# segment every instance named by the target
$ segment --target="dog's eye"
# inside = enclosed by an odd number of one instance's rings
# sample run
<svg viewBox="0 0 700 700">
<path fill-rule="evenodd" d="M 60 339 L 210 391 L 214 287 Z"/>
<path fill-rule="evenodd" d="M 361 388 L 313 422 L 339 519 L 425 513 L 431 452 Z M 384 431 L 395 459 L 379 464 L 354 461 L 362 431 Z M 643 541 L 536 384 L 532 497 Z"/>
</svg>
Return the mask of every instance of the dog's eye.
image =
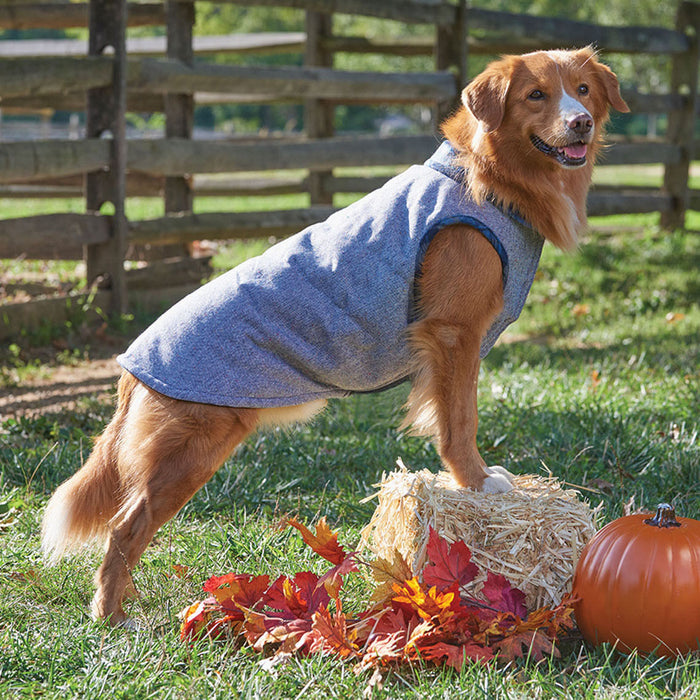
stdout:
<svg viewBox="0 0 700 700">
<path fill-rule="evenodd" d="M 536 101 L 545 99 L 545 93 L 538 89 L 536 89 L 529 93 L 528 98 L 530 100 Z"/>
<path fill-rule="evenodd" d="M 589 91 L 589 87 L 585 84 L 581 84 L 578 88 L 578 94 L 583 96 L 588 95 Z"/>
</svg>

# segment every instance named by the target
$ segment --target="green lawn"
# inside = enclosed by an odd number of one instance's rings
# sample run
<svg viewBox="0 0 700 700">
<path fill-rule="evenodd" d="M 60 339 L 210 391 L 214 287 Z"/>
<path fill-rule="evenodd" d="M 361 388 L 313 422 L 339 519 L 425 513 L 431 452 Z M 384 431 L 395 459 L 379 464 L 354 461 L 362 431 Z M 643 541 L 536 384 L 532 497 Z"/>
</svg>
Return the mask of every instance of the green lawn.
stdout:
<svg viewBox="0 0 700 700">
<path fill-rule="evenodd" d="M 223 643 L 202 642 L 190 648 L 179 641 L 177 613 L 201 594 L 201 583 L 210 575 L 232 571 L 278 575 L 318 565 L 294 532 L 274 529 L 280 514 L 293 513 L 310 524 L 324 514 L 350 546 L 372 513 L 372 503 L 362 503 L 384 471 L 392 469 L 398 456 L 413 468 L 439 468 L 435 451 L 428 442 L 397 432 L 406 386 L 383 393 L 336 402 L 312 424 L 298 430 L 263 432 L 246 444 L 174 520 L 161 531 L 133 575 L 142 595 L 129 610 L 142 629 L 138 633 L 107 629 L 90 621 L 87 613 L 99 552 L 92 550 L 50 569 L 43 565 L 38 547 L 41 510 L 52 490 L 81 465 L 88 453 L 91 437 L 105 425 L 112 408 L 87 400 L 71 413 L 5 422 L 0 440 L 0 694 L 4 697 L 131 697 L 360 698 L 369 680 L 334 658 L 297 659 L 271 673 L 260 668 L 258 655 Z M 622 515 L 624 503 L 652 508 L 660 500 L 672 500 L 680 514 L 700 519 L 700 276 L 700 234 L 659 232 L 652 217 L 627 217 L 614 222 L 622 229 L 611 233 L 608 220 L 594 221 L 594 230 L 575 255 L 565 255 L 548 247 L 523 316 L 482 364 L 480 390 L 480 446 L 487 460 L 520 473 L 550 470 L 560 479 L 589 488 L 584 494 L 594 505 L 602 501 L 604 522 Z M 461 674 L 431 667 L 398 668 L 388 676 L 377 698 L 700 698 L 700 655 L 674 661 L 619 656 L 607 648 L 594 650 L 576 641 L 564 646 L 562 658 L 536 664 L 526 661 L 507 666 L 474 664 Z M 15 351 L 0 370 L 6 384 L 17 380 L 22 361 Z M 250 250 L 239 245 L 218 258 L 223 267 Z M 89 356 L 92 351 L 73 338 L 68 352 Z M 174 564 L 190 567 L 185 579 L 173 575 Z M 700 229 L 696 215 L 688 223 Z"/>
</svg>

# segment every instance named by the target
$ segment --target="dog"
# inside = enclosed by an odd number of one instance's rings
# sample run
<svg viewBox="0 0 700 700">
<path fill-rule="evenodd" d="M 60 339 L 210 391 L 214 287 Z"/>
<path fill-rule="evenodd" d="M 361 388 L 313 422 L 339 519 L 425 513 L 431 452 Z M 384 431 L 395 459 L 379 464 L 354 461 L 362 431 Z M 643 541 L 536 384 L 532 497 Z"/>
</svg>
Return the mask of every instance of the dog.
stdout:
<svg viewBox="0 0 700 700">
<path fill-rule="evenodd" d="M 93 617 L 118 625 L 127 619 L 121 604 L 132 587 L 130 573 L 154 535 L 205 484 L 237 446 L 259 427 L 309 420 L 332 398 L 362 391 L 375 391 L 411 378 L 405 423 L 434 440 L 442 462 L 461 486 L 498 494 L 512 488 L 507 470 L 486 465 L 477 448 L 477 379 L 481 360 L 503 329 L 519 315 L 535 274 L 544 239 L 563 249 L 573 249 L 586 223 L 585 205 L 593 164 L 603 142 L 603 130 L 610 108 L 627 112 L 616 75 L 588 48 L 574 51 L 543 51 L 504 57 L 492 63 L 463 89 L 461 106 L 441 125 L 445 140 L 426 164 L 413 166 L 376 191 L 203 286 L 164 314 L 117 359 L 123 367 L 116 411 L 83 467 L 57 489 L 47 505 L 43 523 L 43 550 L 52 561 L 93 538 L 105 539 L 105 557 L 95 576 L 96 590 L 91 606 Z"/>
</svg>

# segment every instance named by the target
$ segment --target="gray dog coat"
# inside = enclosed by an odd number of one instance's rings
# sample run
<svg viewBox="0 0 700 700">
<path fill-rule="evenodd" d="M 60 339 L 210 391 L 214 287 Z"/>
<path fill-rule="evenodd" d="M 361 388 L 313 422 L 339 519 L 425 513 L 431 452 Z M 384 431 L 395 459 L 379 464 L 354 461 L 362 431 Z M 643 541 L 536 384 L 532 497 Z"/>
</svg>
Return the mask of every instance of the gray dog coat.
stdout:
<svg viewBox="0 0 700 700">
<path fill-rule="evenodd" d="M 482 341 L 480 353 L 484 358 L 504 329 L 519 316 L 532 283 L 539 261 L 544 238 L 515 214 L 488 203 L 477 206 L 469 197 L 464 184 L 464 171 L 454 163 L 455 151 L 446 141 L 425 164 L 413 166 L 367 196 L 205 284 L 162 315 L 116 360 L 127 370 L 156 391 L 176 399 L 233 407 L 277 407 L 383 389 L 409 378 L 413 367 L 406 329 L 421 316 L 415 289 L 425 251 L 436 233 L 446 226 L 461 223 L 474 227 L 490 241 L 502 260 L 505 305 Z"/>
</svg>

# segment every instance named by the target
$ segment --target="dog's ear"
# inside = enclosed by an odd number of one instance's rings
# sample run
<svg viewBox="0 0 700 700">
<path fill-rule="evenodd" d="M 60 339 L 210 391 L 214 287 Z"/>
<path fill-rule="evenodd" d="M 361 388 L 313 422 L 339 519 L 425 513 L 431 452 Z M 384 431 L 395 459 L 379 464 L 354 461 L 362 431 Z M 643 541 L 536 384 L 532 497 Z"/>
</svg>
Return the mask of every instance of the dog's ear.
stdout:
<svg viewBox="0 0 700 700">
<path fill-rule="evenodd" d="M 597 53 L 591 45 L 577 51 L 576 55 L 580 62 L 585 65 L 590 62 L 594 66 L 598 76 L 602 82 L 609 104 L 616 110 L 620 112 L 630 112 L 629 107 L 621 96 L 619 82 L 617 77 L 611 69 L 597 60 Z"/>
<path fill-rule="evenodd" d="M 464 105 L 482 125 L 485 132 L 496 130 L 500 125 L 504 117 L 507 94 L 510 86 L 513 69 L 512 63 L 505 59 L 491 64 L 465 87 L 462 93 L 462 101 Z"/>
<path fill-rule="evenodd" d="M 603 82 L 608 100 L 611 106 L 616 110 L 620 112 L 630 112 L 629 107 L 621 96 L 618 78 L 610 68 L 603 64 L 597 63 L 596 67 Z"/>
</svg>

